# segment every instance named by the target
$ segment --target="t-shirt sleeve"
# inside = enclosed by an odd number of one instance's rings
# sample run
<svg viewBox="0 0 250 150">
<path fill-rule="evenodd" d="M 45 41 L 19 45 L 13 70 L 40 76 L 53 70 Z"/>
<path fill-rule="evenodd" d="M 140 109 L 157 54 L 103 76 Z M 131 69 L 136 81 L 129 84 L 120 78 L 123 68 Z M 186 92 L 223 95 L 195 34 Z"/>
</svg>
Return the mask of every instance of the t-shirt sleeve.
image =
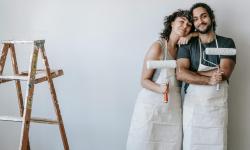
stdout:
<svg viewBox="0 0 250 150">
<path fill-rule="evenodd" d="M 178 48 L 177 59 L 183 58 L 187 58 L 190 59 L 191 56 L 190 55 L 189 45 L 182 45 Z"/>
<path fill-rule="evenodd" d="M 230 38 L 228 41 L 227 46 L 224 48 L 236 48 L 234 41 Z M 224 59 L 222 58 L 227 58 L 232 59 L 236 64 L 236 55 L 230 56 L 223 56 L 222 54 L 221 58 Z"/>
</svg>

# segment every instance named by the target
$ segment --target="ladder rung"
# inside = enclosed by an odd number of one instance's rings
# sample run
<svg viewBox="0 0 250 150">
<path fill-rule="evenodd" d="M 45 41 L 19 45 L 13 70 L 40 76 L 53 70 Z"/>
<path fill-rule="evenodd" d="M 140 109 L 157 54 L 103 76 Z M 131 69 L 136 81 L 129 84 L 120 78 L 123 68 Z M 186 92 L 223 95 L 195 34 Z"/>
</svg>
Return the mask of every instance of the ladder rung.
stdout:
<svg viewBox="0 0 250 150">
<path fill-rule="evenodd" d="M 53 72 L 51 72 L 51 78 L 55 78 L 63 75 L 63 73 L 64 75 L 63 70 L 57 70 Z M 35 84 L 40 83 L 46 81 L 47 81 L 47 76 L 43 76 L 43 77 L 38 78 L 35 80 Z"/>
<path fill-rule="evenodd" d="M 46 73 L 46 70 L 44 69 L 37 69 L 36 71 L 36 75 Z M 19 74 L 23 76 L 28 76 L 28 71 L 23 71 Z M 50 70 L 51 73 L 56 72 L 61 70 L 62 69 L 58 70 Z"/>
<path fill-rule="evenodd" d="M 53 124 L 58 124 L 60 123 L 56 120 L 48 119 L 44 118 L 40 118 L 36 117 L 37 118 L 33 117 L 31 118 L 31 122 L 40 123 Z"/>
<path fill-rule="evenodd" d="M 0 83 L 8 82 L 14 80 L 20 80 L 24 81 L 28 80 L 28 73 L 26 72 L 22 72 L 22 73 L 16 76 L 0 76 Z M 43 82 L 47 80 L 47 76 L 45 70 L 38 70 L 36 74 L 35 84 L 38 83 Z M 58 77 L 62 75 L 63 75 L 63 70 L 52 70 L 51 73 L 51 77 L 54 78 Z"/>
<path fill-rule="evenodd" d="M 38 123 L 54 124 L 58 124 L 58 121 L 56 120 L 41 118 L 36 117 L 32 117 L 31 120 L 31 122 Z M 21 117 L 5 116 L 0 116 L 0 121 L 7 121 L 18 122 L 22 122 L 23 120 L 23 118 Z"/>
</svg>

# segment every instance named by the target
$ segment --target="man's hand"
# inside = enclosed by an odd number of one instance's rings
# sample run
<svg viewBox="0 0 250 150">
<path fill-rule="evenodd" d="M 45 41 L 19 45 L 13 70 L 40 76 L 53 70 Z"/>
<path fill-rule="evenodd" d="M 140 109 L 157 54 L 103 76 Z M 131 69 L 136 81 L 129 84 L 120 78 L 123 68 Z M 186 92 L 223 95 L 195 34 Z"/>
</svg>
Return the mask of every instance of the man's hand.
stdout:
<svg viewBox="0 0 250 150">
<path fill-rule="evenodd" d="M 209 80 L 209 85 L 215 85 L 221 82 L 222 80 L 223 71 L 222 73 L 219 68 L 218 71 L 214 72 L 213 73 Z"/>
</svg>

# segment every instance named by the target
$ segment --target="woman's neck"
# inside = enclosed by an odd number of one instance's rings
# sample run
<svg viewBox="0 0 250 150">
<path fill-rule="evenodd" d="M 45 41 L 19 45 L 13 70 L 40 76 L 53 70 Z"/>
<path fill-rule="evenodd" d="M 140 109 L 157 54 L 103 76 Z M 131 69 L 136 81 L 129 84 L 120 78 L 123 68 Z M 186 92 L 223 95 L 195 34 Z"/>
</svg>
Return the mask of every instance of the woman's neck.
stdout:
<svg viewBox="0 0 250 150">
<path fill-rule="evenodd" d="M 168 47 L 170 48 L 174 48 L 175 50 L 178 40 L 179 40 L 179 36 L 173 35 L 175 34 L 170 34 L 168 41 Z"/>
<path fill-rule="evenodd" d="M 173 35 L 175 34 L 170 34 L 169 38 L 167 42 L 167 47 L 169 55 L 172 55 L 170 56 L 174 59 L 176 59 L 176 54 L 177 56 L 176 52 L 177 54 L 177 43 L 179 39 L 179 36 Z"/>
</svg>

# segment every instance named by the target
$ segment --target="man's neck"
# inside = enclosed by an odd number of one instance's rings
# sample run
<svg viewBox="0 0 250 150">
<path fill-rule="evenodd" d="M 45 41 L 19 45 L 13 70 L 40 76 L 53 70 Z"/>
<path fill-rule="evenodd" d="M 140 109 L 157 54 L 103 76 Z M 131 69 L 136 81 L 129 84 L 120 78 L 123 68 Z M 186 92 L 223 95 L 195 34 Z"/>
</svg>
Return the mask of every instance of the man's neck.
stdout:
<svg viewBox="0 0 250 150">
<path fill-rule="evenodd" d="M 202 43 L 208 43 L 212 42 L 215 38 L 216 35 L 215 32 L 211 31 L 205 34 L 203 34 L 199 33 L 199 37 Z"/>
</svg>

